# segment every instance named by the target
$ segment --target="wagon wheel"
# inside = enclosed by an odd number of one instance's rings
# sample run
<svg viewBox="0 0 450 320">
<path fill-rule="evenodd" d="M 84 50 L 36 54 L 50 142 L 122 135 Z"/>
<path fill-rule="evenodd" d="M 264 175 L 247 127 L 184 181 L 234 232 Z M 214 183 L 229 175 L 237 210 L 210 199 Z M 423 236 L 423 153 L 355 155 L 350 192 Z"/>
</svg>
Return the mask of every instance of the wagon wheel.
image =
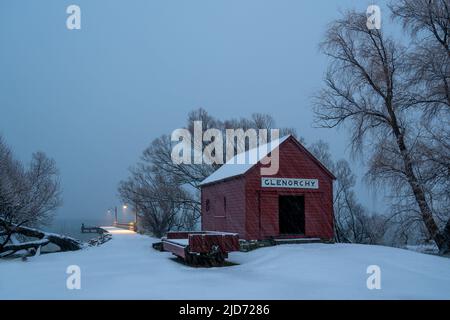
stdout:
<svg viewBox="0 0 450 320">
<path fill-rule="evenodd" d="M 194 263 L 195 255 L 191 254 L 189 251 L 189 247 L 186 247 L 185 250 L 185 259 L 184 259 L 186 264 L 189 265 L 193 265 Z"/>
<path fill-rule="evenodd" d="M 225 258 L 222 252 L 220 250 L 213 255 L 213 262 L 215 266 L 223 266 L 225 261 Z"/>
<path fill-rule="evenodd" d="M 196 257 L 198 267 L 199 266 L 209 266 L 208 261 L 208 257 L 201 254 Z"/>
<path fill-rule="evenodd" d="M 206 267 L 214 267 L 215 265 L 214 256 L 210 254 L 203 256 L 203 265 Z"/>
<path fill-rule="evenodd" d="M 192 258 L 190 254 L 186 254 L 184 260 L 184 261 L 187 265 L 191 265 L 192 261 L 191 262 Z"/>
<path fill-rule="evenodd" d="M 209 266 L 213 267 L 218 266 L 223 266 L 225 260 L 225 256 L 224 255 L 218 246 L 214 246 L 208 256 L 209 256 L 208 263 L 209 261 Z"/>
<path fill-rule="evenodd" d="M 195 266 L 200 266 L 202 265 L 202 261 L 200 256 L 195 254 L 192 254 L 192 265 Z"/>
</svg>

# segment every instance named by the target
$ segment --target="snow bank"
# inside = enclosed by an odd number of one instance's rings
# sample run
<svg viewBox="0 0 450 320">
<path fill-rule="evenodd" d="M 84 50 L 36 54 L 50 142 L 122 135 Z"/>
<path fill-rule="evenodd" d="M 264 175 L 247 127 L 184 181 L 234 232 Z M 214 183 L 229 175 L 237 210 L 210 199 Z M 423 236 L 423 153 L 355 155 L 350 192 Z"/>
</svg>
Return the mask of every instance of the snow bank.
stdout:
<svg viewBox="0 0 450 320">
<path fill-rule="evenodd" d="M 154 251 L 150 244 L 156 240 L 127 231 L 113 231 L 113 239 L 101 246 L 80 251 L 51 254 L 30 258 L 27 262 L 17 261 L 0 261 L 0 299 L 450 299 L 450 259 L 399 249 L 378 246 L 327 244 L 284 245 L 260 249 L 247 253 L 232 253 L 229 260 L 240 265 L 221 268 L 199 269 L 188 267 L 175 261 L 170 253 Z M 66 268 L 70 265 L 78 265 L 81 269 L 81 290 L 67 290 L 66 285 Z M 381 269 L 381 290 L 368 290 L 366 286 L 367 275 L 366 270 L 369 265 L 378 265 Z"/>
</svg>

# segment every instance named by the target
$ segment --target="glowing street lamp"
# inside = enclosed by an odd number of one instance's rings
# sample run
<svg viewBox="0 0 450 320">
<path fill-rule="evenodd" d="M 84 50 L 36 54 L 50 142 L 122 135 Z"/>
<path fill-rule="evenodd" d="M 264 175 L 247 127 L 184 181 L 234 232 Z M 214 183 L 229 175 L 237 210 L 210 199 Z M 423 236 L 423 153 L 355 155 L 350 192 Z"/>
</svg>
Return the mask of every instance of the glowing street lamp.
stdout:
<svg viewBox="0 0 450 320">
<path fill-rule="evenodd" d="M 109 214 L 112 214 L 112 210 L 114 210 L 114 224 L 117 224 L 118 220 L 117 215 L 117 206 L 115 206 L 114 209 L 111 208 L 107 210 L 108 215 Z"/>
</svg>

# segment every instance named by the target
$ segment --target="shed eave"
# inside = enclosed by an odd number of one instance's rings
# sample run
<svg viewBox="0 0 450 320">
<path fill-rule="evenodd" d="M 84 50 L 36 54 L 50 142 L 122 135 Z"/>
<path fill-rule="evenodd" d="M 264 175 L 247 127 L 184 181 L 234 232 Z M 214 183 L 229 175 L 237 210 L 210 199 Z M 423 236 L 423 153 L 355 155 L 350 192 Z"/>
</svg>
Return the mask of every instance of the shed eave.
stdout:
<svg viewBox="0 0 450 320">
<path fill-rule="evenodd" d="M 221 179 L 204 183 L 200 183 L 199 186 L 201 187 L 210 186 L 212 185 L 221 183 L 236 179 L 244 177 L 246 174 L 250 169 L 249 170 L 241 174 L 235 175 L 236 176 L 231 176 Z"/>
</svg>

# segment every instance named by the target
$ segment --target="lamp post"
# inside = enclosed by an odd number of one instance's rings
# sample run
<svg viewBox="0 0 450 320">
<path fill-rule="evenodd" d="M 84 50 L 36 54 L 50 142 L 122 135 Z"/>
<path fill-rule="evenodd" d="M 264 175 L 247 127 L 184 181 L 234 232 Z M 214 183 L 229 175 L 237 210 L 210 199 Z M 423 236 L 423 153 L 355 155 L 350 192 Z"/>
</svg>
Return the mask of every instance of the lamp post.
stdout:
<svg viewBox="0 0 450 320">
<path fill-rule="evenodd" d="M 134 222 L 127 223 L 127 225 L 132 226 L 134 231 L 138 230 L 137 229 L 137 219 L 138 219 L 137 215 L 137 210 L 136 208 L 135 213 Z M 119 225 L 118 220 L 118 206 L 115 206 L 114 209 L 114 224 L 115 226 Z M 126 214 L 127 214 L 128 204 L 123 204 L 122 207 L 122 211 L 123 217 L 126 221 L 128 220 Z M 112 209 L 111 207 L 109 210 L 108 208 L 108 213 L 111 213 Z M 126 223 L 122 223 L 121 226 L 124 226 L 125 224 Z"/>
<path fill-rule="evenodd" d="M 132 224 L 131 222 L 129 223 L 133 225 L 133 229 L 136 233 L 137 229 L 137 207 L 138 206 L 134 205 L 135 212 L 134 221 Z M 127 209 L 128 209 L 128 205 L 126 204 L 125 203 L 122 207 L 124 212 L 124 214 Z"/>
<path fill-rule="evenodd" d="M 117 206 L 115 206 L 114 209 L 114 221 L 113 223 L 114 225 L 117 224 L 118 220 L 117 213 Z M 112 211 L 111 207 L 109 210 L 108 208 L 108 213 L 111 213 L 111 209 Z"/>
<path fill-rule="evenodd" d="M 134 205 L 135 213 L 135 217 L 134 221 L 135 219 L 134 223 L 135 231 L 137 232 L 138 216 L 138 207 L 136 202 Z"/>
</svg>

